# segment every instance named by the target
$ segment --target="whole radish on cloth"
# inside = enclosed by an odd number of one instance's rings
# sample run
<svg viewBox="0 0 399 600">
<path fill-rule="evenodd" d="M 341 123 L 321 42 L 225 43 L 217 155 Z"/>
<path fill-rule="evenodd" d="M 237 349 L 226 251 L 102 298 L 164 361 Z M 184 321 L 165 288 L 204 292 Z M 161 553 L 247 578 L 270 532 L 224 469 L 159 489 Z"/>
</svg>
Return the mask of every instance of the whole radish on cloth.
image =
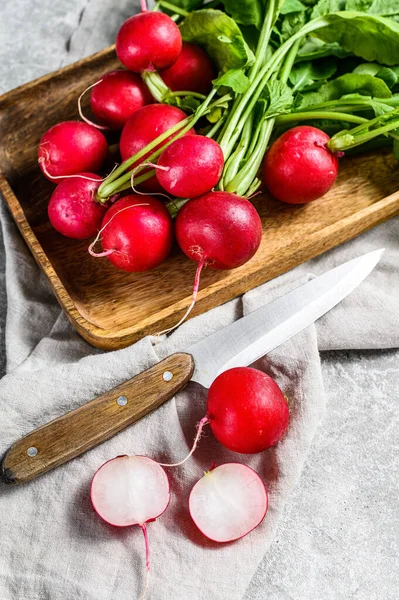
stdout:
<svg viewBox="0 0 399 600">
<path fill-rule="evenodd" d="M 308 126 L 297 126 L 284 133 L 272 144 L 266 155 L 264 165 L 264 181 L 270 193 L 278 199 L 291 204 L 301 204 L 316 200 L 325 194 L 335 182 L 338 174 L 338 155 L 333 153 L 328 149 L 327 144 L 330 138 L 326 133 L 314 127 Z"/>
<path fill-rule="evenodd" d="M 94 475 L 91 485 L 91 499 L 94 509 L 101 518 L 112 526 L 123 527 L 137 525 L 141 527 L 145 539 L 146 559 L 146 582 L 141 598 L 143 599 L 148 588 L 150 569 L 150 554 L 147 530 L 147 523 L 154 521 L 161 516 L 168 506 L 170 499 L 169 483 L 165 471 L 153 460 L 144 456 L 119 456 L 102 465 Z"/>
<path fill-rule="evenodd" d="M 90 104 L 93 114 L 100 124 L 112 129 L 121 129 L 132 115 L 139 109 L 154 101 L 147 87 L 138 74 L 120 69 L 106 73 L 100 78 L 99 82 L 92 87 L 90 98 Z"/>
<path fill-rule="evenodd" d="M 147 195 L 138 196 L 133 194 L 122 198 L 113 204 L 106 213 L 103 219 L 101 229 L 96 239 L 89 247 L 90 254 L 95 257 L 107 257 L 113 265 L 122 270 L 130 272 L 140 272 L 153 269 L 166 259 L 170 252 L 173 240 L 173 229 L 172 220 L 168 211 L 162 203 L 154 197 Z M 95 253 L 93 249 L 100 236 L 103 250 L 101 253 Z"/>
<path fill-rule="evenodd" d="M 160 12 L 149 12 L 145 11 L 131 17 L 124 22 L 118 32 L 116 39 L 116 52 L 119 59 L 126 68 L 137 73 L 145 71 L 154 71 L 170 67 L 178 58 L 182 49 L 182 40 L 179 28 L 169 16 Z"/>
<path fill-rule="evenodd" d="M 277 444 L 287 429 L 289 421 L 289 409 L 287 400 L 277 383 L 269 376 L 261 371 L 248 367 L 238 367 L 227 370 L 217 377 L 210 387 L 207 402 L 207 418 L 213 433 L 220 443 L 229 449 L 236 452 L 249 454 L 261 452 Z"/>
<path fill-rule="evenodd" d="M 104 217 L 108 209 L 108 205 L 103 205 L 95 201 L 94 196 L 102 180 L 100 176 L 92 173 L 81 173 L 74 176 L 69 176 L 61 181 L 54 191 L 50 199 L 48 207 L 48 214 L 50 222 L 58 232 L 67 237 L 78 239 L 85 239 L 94 236 L 100 228 Z"/>
<path fill-rule="evenodd" d="M 190 91 L 206 95 L 209 93 L 212 87 L 212 80 L 216 78 L 216 72 L 211 60 L 204 50 L 201 47 L 191 43 L 183 42 L 182 51 L 175 63 L 166 69 L 163 69 L 159 74 L 168 87 L 173 91 Z"/>
<path fill-rule="evenodd" d="M 96 173 L 100 170 L 107 156 L 108 150 L 108 144 L 103 134 L 94 127 L 84 122 L 76 121 L 64 121 L 50 128 L 41 138 L 38 149 L 38 158 L 40 169 L 49 180 L 57 183 L 64 176 L 73 175 L 84 172 Z"/>
<path fill-rule="evenodd" d="M 259 370 L 249 367 L 234 367 L 223 372 L 214 380 L 209 389 L 207 400 L 206 414 L 199 422 L 195 439 L 189 454 L 181 462 L 169 464 L 160 463 L 164 466 L 174 467 L 182 464 L 188 460 L 197 448 L 204 426 L 209 424 L 214 435 L 221 444 L 230 450 L 244 454 L 253 454 L 261 452 L 277 444 L 285 433 L 289 423 L 289 411 L 287 399 L 273 378 Z"/>
<path fill-rule="evenodd" d="M 133 156 L 152 142 L 159 136 L 186 118 L 186 114 L 179 108 L 164 104 L 150 104 L 136 111 L 124 126 L 120 140 L 120 151 L 123 162 Z M 142 184 L 143 190 L 156 192 L 163 191 L 155 176 Z M 145 163 L 146 158 L 160 146 L 158 146 L 141 158 L 140 163 Z M 196 134 L 192 128 L 187 134 Z"/>
<path fill-rule="evenodd" d="M 190 514 L 195 524 L 205 536 L 216 542 L 224 543 L 233 541 L 243 537 L 249 533 L 259 525 L 265 517 L 268 506 L 268 497 L 266 487 L 257 473 L 251 468 L 245 465 L 237 463 L 227 463 L 211 469 L 194 485 L 189 498 L 189 508 Z"/>
</svg>

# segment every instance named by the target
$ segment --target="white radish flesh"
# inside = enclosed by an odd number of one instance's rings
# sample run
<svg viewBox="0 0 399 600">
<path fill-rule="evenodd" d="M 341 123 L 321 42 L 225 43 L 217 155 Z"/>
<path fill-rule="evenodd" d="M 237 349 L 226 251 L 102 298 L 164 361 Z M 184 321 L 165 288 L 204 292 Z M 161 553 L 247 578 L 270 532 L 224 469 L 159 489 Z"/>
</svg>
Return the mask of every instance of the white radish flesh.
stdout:
<svg viewBox="0 0 399 600">
<path fill-rule="evenodd" d="M 189 500 L 189 510 L 194 522 L 203 534 L 210 539 L 217 542 L 229 542 L 243 537 L 260 524 L 267 512 L 268 501 L 267 492 L 264 484 L 257 473 L 248 466 L 237 463 L 226 463 L 206 473 L 203 478 L 196 483 L 191 492 Z"/>
<path fill-rule="evenodd" d="M 166 510 L 170 500 L 169 482 L 165 472 L 159 464 L 145 456 L 125 456 L 117 456 L 100 467 L 93 478 L 91 486 L 91 499 L 94 509 L 103 520 L 112 525 L 120 527 L 139 525 L 144 535 L 146 556 L 146 581 L 140 600 L 144 600 L 149 585 L 150 563 L 150 555 L 146 523 L 154 520 Z"/>
<path fill-rule="evenodd" d="M 119 456 L 104 464 L 96 473 L 93 479 L 91 487 L 91 498 L 94 508 L 100 517 L 110 524 L 121 527 L 135 525 L 143 526 L 147 522 L 157 518 L 164 512 L 169 503 L 170 496 L 168 479 L 163 469 L 152 459 L 142 456 Z"/>
</svg>

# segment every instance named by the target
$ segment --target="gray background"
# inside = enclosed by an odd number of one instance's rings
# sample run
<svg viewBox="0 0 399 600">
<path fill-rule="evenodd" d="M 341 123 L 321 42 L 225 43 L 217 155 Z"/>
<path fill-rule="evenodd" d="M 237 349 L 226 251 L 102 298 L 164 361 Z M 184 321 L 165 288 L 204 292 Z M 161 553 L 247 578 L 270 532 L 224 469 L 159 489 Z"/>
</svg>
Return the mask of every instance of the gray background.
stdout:
<svg viewBox="0 0 399 600">
<path fill-rule="evenodd" d="M 397 475 L 391 471 L 392 455 L 396 450 L 394 432 L 386 437 L 386 420 L 392 416 L 392 404 L 398 399 L 399 351 L 322 353 L 322 363 L 328 399 L 327 413 L 318 431 L 301 480 L 289 502 L 274 545 L 261 565 L 247 596 L 253 600 L 396 600 L 399 596 L 397 516 Z M 138 2 L 99 0 L 8 0 L 2 0 L 0 10 L 0 91 L 4 92 L 111 44 L 121 22 L 134 12 Z M 1 375 L 5 368 L 4 334 L 6 303 L 4 280 L 4 248 L 0 246 L 0 283 Z"/>
</svg>

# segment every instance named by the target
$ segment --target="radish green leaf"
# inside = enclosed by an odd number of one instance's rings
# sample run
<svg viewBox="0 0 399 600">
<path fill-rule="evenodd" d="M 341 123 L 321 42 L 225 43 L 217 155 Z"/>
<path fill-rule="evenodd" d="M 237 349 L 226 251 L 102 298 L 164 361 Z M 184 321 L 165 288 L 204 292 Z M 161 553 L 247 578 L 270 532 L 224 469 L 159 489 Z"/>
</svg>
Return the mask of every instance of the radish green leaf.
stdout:
<svg viewBox="0 0 399 600">
<path fill-rule="evenodd" d="M 226 14 L 219 10 L 209 9 L 204 9 L 193 12 L 186 17 L 180 27 L 183 40 L 187 42 L 191 42 L 202 46 L 216 65 L 219 71 L 226 72 L 230 69 L 237 69 L 252 64 L 254 57 L 252 52 L 244 39 L 241 31 L 235 21 Z"/>
</svg>

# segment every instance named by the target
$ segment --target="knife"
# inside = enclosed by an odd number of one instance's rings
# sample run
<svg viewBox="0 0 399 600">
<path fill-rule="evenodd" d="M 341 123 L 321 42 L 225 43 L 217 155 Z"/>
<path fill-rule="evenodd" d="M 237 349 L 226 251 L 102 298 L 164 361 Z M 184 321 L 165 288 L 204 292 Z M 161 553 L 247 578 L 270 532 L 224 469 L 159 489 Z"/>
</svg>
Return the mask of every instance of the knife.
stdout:
<svg viewBox="0 0 399 600">
<path fill-rule="evenodd" d="M 78 408 L 40 427 L 18 441 L 8 450 L 3 459 L 1 469 L 5 482 L 18 484 L 28 481 L 78 456 L 108 439 L 158 407 L 173 396 L 191 380 L 208 388 L 219 373 L 233 367 L 249 365 L 307 327 L 335 306 L 358 286 L 373 269 L 380 259 L 384 249 L 380 249 L 349 261 L 304 284 L 191 346 L 186 352 L 172 354 L 149 369 Z"/>
</svg>

